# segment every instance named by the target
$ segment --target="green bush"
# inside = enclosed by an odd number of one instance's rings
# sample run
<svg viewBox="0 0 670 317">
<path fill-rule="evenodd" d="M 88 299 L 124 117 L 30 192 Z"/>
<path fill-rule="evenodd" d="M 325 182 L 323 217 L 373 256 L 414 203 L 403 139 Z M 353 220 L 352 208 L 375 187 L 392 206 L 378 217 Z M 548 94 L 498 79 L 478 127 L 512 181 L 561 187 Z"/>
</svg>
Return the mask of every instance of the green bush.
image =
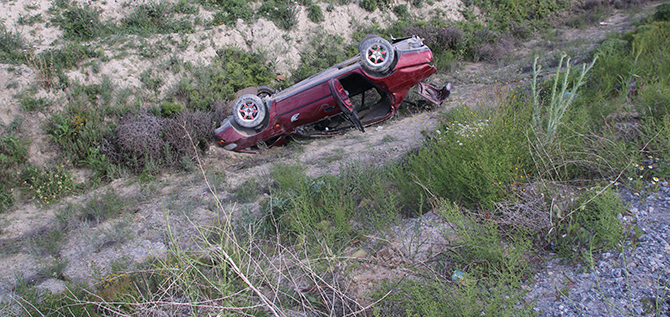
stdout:
<svg viewBox="0 0 670 317">
<path fill-rule="evenodd" d="M 319 23 L 324 21 L 324 16 L 320 6 L 316 4 L 312 4 L 307 8 L 308 12 L 308 17 L 311 21 L 315 23 Z"/>
<path fill-rule="evenodd" d="M 177 114 L 184 110 L 184 106 L 183 105 L 169 102 L 162 102 L 160 106 L 160 111 L 163 116 L 168 117 L 172 117 Z"/>
<path fill-rule="evenodd" d="M 665 3 L 661 4 L 656 7 L 656 11 L 654 15 L 654 19 L 658 21 L 670 21 L 670 3 Z"/>
<path fill-rule="evenodd" d="M 68 39 L 79 40 L 89 40 L 104 35 L 106 31 L 106 27 L 100 20 L 100 16 L 103 12 L 100 8 L 87 5 L 81 5 L 76 2 L 71 3 L 60 15 L 51 20 L 63 30 L 63 36 Z"/>
<path fill-rule="evenodd" d="M 278 164 L 271 169 L 271 176 L 275 183 L 271 198 L 263 203 L 262 208 L 267 216 L 267 223 L 281 232 L 288 233 L 301 244 L 314 237 L 319 240 L 324 239 L 327 245 L 339 248 L 344 246 L 352 239 L 353 229 L 349 221 L 353 215 L 354 209 L 354 199 L 341 179 L 330 175 L 325 175 L 313 179 L 306 176 L 303 168 L 295 165 Z"/>
<path fill-rule="evenodd" d="M 570 7 L 570 2 L 558 0 L 497 0 L 493 1 L 477 0 L 465 2 L 468 4 L 473 4 L 481 9 L 486 19 L 488 25 L 493 29 L 505 31 L 509 30 L 516 25 L 521 25 L 528 23 L 542 22 L 546 18 L 560 10 Z"/>
<path fill-rule="evenodd" d="M 557 251 L 561 256 L 571 259 L 575 259 L 586 254 L 619 247 L 624 237 L 624 227 L 618 216 L 627 211 L 617 193 L 613 190 L 596 187 L 581 194 L 577 200 L 566 209 L 563 218 L 558 218 L 555 225 L 557 229 L 553 234 L 553 242 Z"/>
<path fill-rule="evenodd" d="M 21 36 L 20 32 L 16 32 L 8 31 L 3 22 L 0 26 L 0 61 L 10 63 L 16 63 L 14 64 L 22 63 L 26 58 L 22 50 L 27 47 L 26 44 L 25 39 Z"/>
<path fill-rule="evenodd" d="M 175 9 L 173 5 L 167 2 L 151 2 L 146 4 L 142 4 L 136 7 L 132 13 L 121 20 L 121 27 L 127 33 L 147 35 L 154 33 L 180 33 L 178 32 L 190 33 L 194 32 L 194 27 L 190 21 L 186 19 L 175 21 L 173 18 Z"/>
<path fill-rule="evenodd" d="M 393 11 L 399 19 L 406 19 L 410 17 L 408 9 L 406 4 L 401 4 L 403 5 L 398 5 L 393 8 Z"/>
<path fill-rule="evenodd" d="M 63 165 L 49 168 L 39 168 L 31 166 L 22 171 L 20 177 L 31 194 L 34 200 L 43 204 L 49 204 L 58 201 L 59 199 L 75 190 L 75 185 L 72 179 L 72 173 L 64 171 Z"/>
<path fill-rule="evenodd" d="M 65 106 L 64 110 L 51 116 L 47 121 L 46 131 L 49 136 L 60 148 L 64 157 L 70 160 L 74 165 L 78 165 L 89 158 L 91 148 L 97 148 L 104 137 L 111 133 L 111 128 L 105 121 L 104 113 L 96 109 L 95 105 L 91 104 L 86 93 L 82 91 L 73 93 L 73 100 Z"/>
<path fill-rule="evenodd" d="M 174 88 L 168 97 L 173 97 L 189 109 L 204 111 L 214 111 L 213 106 L 217 100 L 233 100 L 236 91 L 252 86 L 268 85 L 275 76 L 272 68 L 262 55 L 247 53 L 237 48 L 229 48 L 216 51 L 218 56 L 211 64 L 192 71 L 193 77 L 181 80 Z"/>
</svg>

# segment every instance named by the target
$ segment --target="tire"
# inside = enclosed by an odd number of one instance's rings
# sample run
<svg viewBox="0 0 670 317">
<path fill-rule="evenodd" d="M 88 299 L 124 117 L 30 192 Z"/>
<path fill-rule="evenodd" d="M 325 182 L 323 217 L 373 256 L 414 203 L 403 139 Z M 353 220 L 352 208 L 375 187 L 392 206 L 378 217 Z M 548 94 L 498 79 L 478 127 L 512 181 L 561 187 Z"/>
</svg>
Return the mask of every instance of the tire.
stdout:
<svg viewBox="0 0 670 317">
<path fill-rule="evenodd" d="M 359 53 L 360 53 L 365 50 L 362 47 L 365 42 L 373 38 L 382 38 L 382 37 L 376 34 L 368 34 L 359 42 L 358 49 Z"/>
<path fill-rule="evenodd" d="M 368 39 L 359 46 L 359 51 L 361 58 L 361 66 L 368 72 L 386 74 L 394 63 L 395 53 L 392 45 L 386 40 L 380 37 L 373 37 Z"/>
<path fill-rule="evenodd" d="M 257 96 L 261 98 L 267 97 L 273 95 L 276 91 L 272 88 L 268 86 L 262 85 L 264 86 L 258 86 L 257 89 Z"/>
<path fill-rule="evenodd" d="M 265 104 L 258 95 L 248 94 L 240 97 L 233 103 L 233 116 L 236 123 L 241 126 L 247 128 L 258 128 L 263 124 L 267 111 Z"/>
</svg>

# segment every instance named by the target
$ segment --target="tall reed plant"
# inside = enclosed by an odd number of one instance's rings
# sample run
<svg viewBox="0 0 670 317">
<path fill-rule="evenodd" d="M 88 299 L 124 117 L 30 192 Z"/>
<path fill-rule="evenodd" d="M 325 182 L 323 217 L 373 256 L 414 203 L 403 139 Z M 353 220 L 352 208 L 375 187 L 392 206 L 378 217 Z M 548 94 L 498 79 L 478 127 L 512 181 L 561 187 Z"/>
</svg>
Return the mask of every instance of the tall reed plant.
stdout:
<svg viewBox="0 0 670 317">
<path fill-rule="evenodd" d="M 535 130 L 541 134 L 541 140 L 545 143 L 550 143 L 554 140 L 558 126 L 566 111 L 574 101 L 577 94 L 578 88 L 585 84 L 585 79 L 586 75 L 596 62 L 597 56 L 588 66 L 584 64 L 578 78 L 572 84 L 570 91 L 567 90 L 570 86 L 569 80 L 571 71 L 570 64 L 570 58 L 568 58 L 565 64 L 565 71 L 561 72 L 566 55 L 564 53 L 561 57 L 553 79 L 553 85 L 551 91 L 551 97 L 545 110 L 540 99 L 540 91 L 538 88 L 538 77 L 542 68 L 541 65 L 537 65 L 538 57 L 535 58 L 533 66 L 532 94 L 533 96 L 533 123 Z"/>
</svg>

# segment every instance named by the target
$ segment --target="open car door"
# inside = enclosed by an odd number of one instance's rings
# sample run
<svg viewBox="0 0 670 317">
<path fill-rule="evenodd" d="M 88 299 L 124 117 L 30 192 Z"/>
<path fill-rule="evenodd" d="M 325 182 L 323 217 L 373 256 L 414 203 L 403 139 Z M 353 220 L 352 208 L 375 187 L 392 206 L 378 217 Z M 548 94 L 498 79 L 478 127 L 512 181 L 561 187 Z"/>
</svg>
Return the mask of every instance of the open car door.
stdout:
<svg viewBox="0 0 670 317">
<path fill-rule="evenodd" d="M 347 120 L 351 122 L 354 127 L 358 128 L 361 132 L 365 132 L 365 129 L 358 116 L 355 107 L 352 103 L 349 98 L 348 93 L 343 87 L 338 79 L 333 78 L 329 82 L 330 89 L 335 100 L 338 106 L 344 114 Z"/>
</svg>

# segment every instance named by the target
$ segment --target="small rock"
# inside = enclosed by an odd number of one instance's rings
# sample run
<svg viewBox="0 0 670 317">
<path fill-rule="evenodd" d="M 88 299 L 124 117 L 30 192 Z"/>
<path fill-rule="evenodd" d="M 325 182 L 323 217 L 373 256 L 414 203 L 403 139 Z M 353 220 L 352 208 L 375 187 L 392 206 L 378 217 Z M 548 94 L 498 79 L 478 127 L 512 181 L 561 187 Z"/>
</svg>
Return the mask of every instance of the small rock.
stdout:
<svg viewBox="0 0 670 317">
<path fill-rule="evenodd" d="M 352 256 L 352 257 L 357 258 L 363 258 L 367 257 L 368 253 L 364 250 L 363 249 L 359 249 L 359 250 L 353 253 Z"/>
</svg>

